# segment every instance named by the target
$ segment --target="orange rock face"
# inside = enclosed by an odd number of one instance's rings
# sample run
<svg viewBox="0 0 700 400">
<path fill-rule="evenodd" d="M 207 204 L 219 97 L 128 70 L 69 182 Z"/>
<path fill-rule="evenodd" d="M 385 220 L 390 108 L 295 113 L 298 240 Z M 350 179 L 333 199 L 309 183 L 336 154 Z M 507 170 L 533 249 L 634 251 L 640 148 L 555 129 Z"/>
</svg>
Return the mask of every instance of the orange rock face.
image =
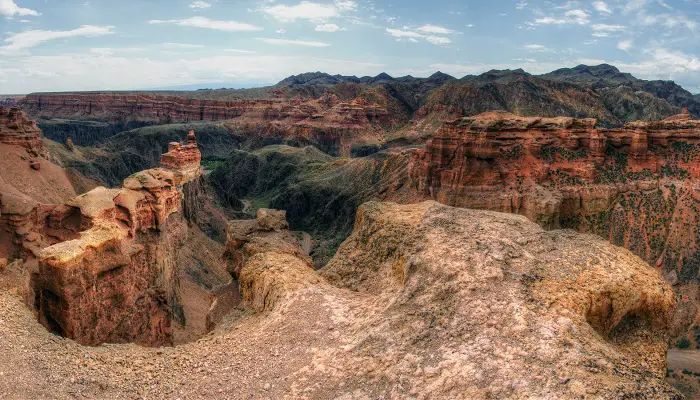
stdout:
<svg viewBox="0 0 700 400">
<path fill-rule="evenodd" d="M 40 322 L 53 331 L 87 345 L 98 345 L 105 342 L 130 342 L 158 346 L 171 344 L 173 339 L 171 320 L 182 318 L 176 262 L 178 250 L 187 238 L 187 228 L 183 213 L 183 186 L 199 177 L 199 162 L 201 158 L 193 132 L 185 145 L 173 145 L 170 152 L 164 156 L 163 167 L 139 172 L 127 178 L 120 189 L 96 188 L 61 207 L 56 207 L 48 221 L 55 230 L 70 226 L 77 234 L 73 239 L 57 243 L 43 249 L 38 255 L 38 271 L 32 277 L 32 286 Z"/>
<path fill-rule="evenodd" d="M 161 166 L 176 172 L 177 184 L 181 185 L 199 177 L 201 174 L 201 154 L 197 146 L 196 137 L 194 131 L 190 131 L 187 137 L 187 142 L 183 145 L 177 142 L 169 143 L 168 152 L 161 155 Z"/>
<path fill-rule="evenodd" d="M 74 197 L 76 193 L 65 170 L 49 161 L 49 154 L 43 145 L 41 131 L 34 121 L 29 120 L 26 114 L 19 108 L 5 108 L 0 105 L 0 171 L 5 172 L 0 175 L 0 257 L 13 259 L 27 254 L 34 257 L 40 248 L 56 242 L 65 232 L 57 232 L 53 235 L 42 235 L 45 220 L 55 207 L 54 203 L 60 203 Z"/>
<path fill-rule="evenodd" d="M 684 114 L 656 122 L 635 122 L 618 129 L 596 129 L 595 120 L 568 118 L 524 118 L 502 112 L 491 112 L 446 123 L 436 137 L 428 141 L 425 151 L 418 151 L 414 157 L 410 172 L 413 184 L 420 194 L 449 205 L 521 214 L 547 228 L 564 227 L 597 234 L 631 250 L 653 265 L 663 270 L 667 279 L 692 300 L 680 306 L 674 334 L 681 335 L 689 325 L 700 323 L 700 294 L 696 283 L 700 277 L 700 159 L 700 122 Z"/>
<path fill-rule="evenodd" d="M 478 205 L 500 211 L 529 214 L 523 207 L 523 199 L 531 188 L 538 185 L 555 195 L 563 190 L 563 203 L 571 194 L 571 188 L 586 187 L 598 192 L 605 187 L 616 187 L 625 192 L 624 184 L 656 178 L 678 178 L 683 181 L 700 179 L 695 147 L 700 145 L 700 121 L 678 121 L 674 119 L 651 123 L 631 123 L 620 129 L 595 129 L 595 120 L 568 118 L 525 118 L 502 112 L 491 112 L 446 123 L 436 137 L 428 141 L 426 151 L 417 153 L 411 171 L 414 184 L 418 191 L 447 204 L 468 207 Z M 677 157 L 669 143 L 674 147 L 688 147 L 686 157 Z M 553 221 L 536 221 L 558 227 L 557 215 Z M 576 210 L 565 210 L 565 218 Z M 582 203 L 579 208 L 588 207 Z"/>
<path fill-rule="evenodd" d="M 0 106 L 0 143 L 23 146 L 28 149 L 35 149 L 43 151 L 43 143 L 41 139 L 41 131 L 34 121 L 30 120 L 22 109 L 14 107 L 9 109 Z"/>
</svg>

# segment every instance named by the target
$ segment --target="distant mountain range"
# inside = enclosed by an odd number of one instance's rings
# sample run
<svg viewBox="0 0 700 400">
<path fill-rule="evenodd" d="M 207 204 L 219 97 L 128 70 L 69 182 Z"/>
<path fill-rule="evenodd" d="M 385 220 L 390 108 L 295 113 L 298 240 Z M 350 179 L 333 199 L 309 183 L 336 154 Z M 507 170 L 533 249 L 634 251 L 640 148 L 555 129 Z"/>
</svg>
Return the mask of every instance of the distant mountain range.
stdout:
<svg viewBox="0 0 700 400">
<path fill-rule="evenodd" d="M 565 68 L 541 75 L 532 75 L 520 69 L 512 70 L 492 70 L 480 75 L 469 75 L 458 79 L 439 71 L 427 78 L 418 78 L 407 76 L 395 78 L 385 73 L 372 77 L 363 77 L 334 75 L 318 72 L 290 76 L 272 87 L 300 95 L 316 97 L 327 91 L 338 92 L 338 86 L 352 84 L 372 87 L 379 86 L 386 88 L 389 95 L 404 105 L 410 114 L 425 106 L 429 109 L 441 106 L 459 109 L 465 116 L 491 110 L 503 110 L 526 116 L 551 116 L 564 115 L 578 117 L 596 117 L 602 126 L 616 126 L 634 120 L 654 120 L 675 114 L 685 107 L 696 117 L 700 117 L 700 95 L 694 95 L 672 81 L 650 81 L 639 79 L 608 64 L 595 66 L 580 65 L 573 68 Z"/>
<path fill-rule="evenodd" d="M 195 100 L 221 100 L 292 99 L 315 100 L 327 94 L 334 95 L 342 102 L 361 98 L 363 103 L 375 103 L 385 108 L 400 125 L 416 118 L 439 121 L 452 116 L 472 115 L 491 110 L 502 110 L 524 116 L 563 116 L 596 118 L 601 126 L 612 127 L 636 120 L 658 120 L 678 113 L 686 107 L 693 116 L 700 118 L 700 95 L 694 95 L 672 81 L 648 80 L 639 79 L 610 65 L 604 64 L 595 66 L 580 65 L 573 68 L 565 68 L 541 75 L 534 75 L 521 70 L 492 70 L 479 75 L 467 75 L 459 79 L 439 71 L 424 79 L 411 76 L 393 77 L 386 73 L 371 77 L 346 76 L 315 72 L 293 75 L 272 86 L 243 89 L 217 89 L 218 84 L 206 84 L 215 87 L 186 90 L 169 91 L 168 94 Z M 47 112 L 54 117 L 77 117 L 68 111 L 58 109 Z M 45 108 L 37 95 L 24 102 L 36 108 Z M 71 97 L 68 92 L 59 95 Z M 80 111 L 81 105 L 73 108 Z M 152 90 L 157 95 L 160 91 Z"/>
</svg>

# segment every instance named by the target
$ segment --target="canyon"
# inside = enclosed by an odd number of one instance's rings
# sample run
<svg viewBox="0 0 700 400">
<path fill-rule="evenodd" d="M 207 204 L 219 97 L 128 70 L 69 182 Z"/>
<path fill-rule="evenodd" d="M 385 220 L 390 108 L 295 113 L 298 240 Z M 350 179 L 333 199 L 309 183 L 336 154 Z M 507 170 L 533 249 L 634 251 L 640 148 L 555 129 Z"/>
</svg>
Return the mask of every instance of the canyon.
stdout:
<svg viewBox="0 0 700 400">
<path fill-rule="evenodd" d="M 242 398 L 261 393 L 274 398 L 286 396 L 316 398 L 397 396 L 423 398 L 518 398 L 551 395 L 561 398 L 626 396 L 680 399 L 681 395 L 664 382 L 668 328 L 675 304 L 674 294 L 658 273 L 636 256 L 597 237 L 565 231 L 547 232 L 522 216 L 455 208 L 432 202 L 404 205 L 370 202 L 359 208 L 355 229 L 326 267 L 315 272 L 308 256 L 287 231 L 283 212 L 261 211 L 256 220 L 231 222 L 227 242 L 232 273 L 239 283 L 238 308 L 217 324 L 212 334 L 193 343 L 152 349 L 123 344 L 86 348 L 71 340 L 59 340 L 37 324 L 31 312 L 9 291 L 0 291 L 0 347 L 8 362 L 3 364 L 0 391 L 20 396 L 66 398 L 73 396 L 124 398 L 143 396 L 166 398 L 182 393 L 215 398 Z M 26 379 L 26 363 L 31 362 L 33 379 Z"/>
<path fill-rule="evenodd" d="M 181 270 L 185 265 L 204 259 L 185 255 L 192 252 L 189 246 L 201 246 L 203 234 L 192 226 L 202 202 L 201 159 L 194 132 L 190 132 L 185 143 L 171 142 L 168 152 L 161 156 L 161 167 L 138 172 L 125 179 L 121 188 L 111 189 L 100 186 L 76 197 L 65 171 L 44 159 L 41 168 L 32 168 L 34 161 L 18 162 L 9 169 L 25 173 L 12 185 L 3 186 L 0 219 L 3 265 L 14 264 L 14 282 L 25 282 L 19 288 L 28 304 L 37 313 L 39 322 L 52 332 L 86 345 L 98 345 L 105 342 L 132 342 L 151 346 L 172 345 L 175 339 L 174 322 L 183 330 L 190 330 L 186 320 L 186 305 L 182 302 L 180 278 L 189 279 Z M 20 148 L 50 158 L 42 143 L 39 129 L 19 110 L 13 109 L 3 126 L 3 140 L 10 156 Z M 200 264 L 198 274 L 209 273 L 216 266 Z M 206 243 L 198 250 L 204 253 L 216 244 Z M 205 302 L 216 298 L 203 290 Z M 23 192 L 20 183 L 29 184 L 32 190 Z M 223 270 L 221 280 L 228 281 Z"/>
<path fill-rule="evenodd" d="M 270 144 L 312 145 L 331 155 L 363 154 L 368 146 L 381 145 L 387 140 L 430 136 L 447 120 L 493 110 L 503 110 L 526 116 L 555 117 L 561 115 L 595 118 L 606 128 L 638 120 L 657 120 L 676 114 L 685 106 L 695 117 L 700 117 L 700 104 L 689 92 L 672 82 L 642 80 L 621 72 L 616 67 L 604 64 L 597 66 L 578 66 L 541 75 L 532 75 L 520 70 L 489 71 L 479 76 L 468 75 L 460 79 L 438 72 L 427 78 L 403 77 L 395 78 L 385 74 L 369 77 L 331 75 L 318 72 L 291 76 L 275 85 L 261 88 L 232 90 L 202 90 L 191 92 L 117 92 L 31 93 L 18 101 L 40 124 L 48 138 L 63 143 L 69 136 L 77 145 L 94 145 L 122 132 L 149 125 L 225 121 L 223 125 L 232 135 L 252 140 L 252 145 L 260 147 Z"/>
<path fill-rule="evenodd" d="M 202 397 L 405 398 L 682 398 L 665 358 L 669 347 L 700 349 L 700 251 L 699 234 L 700 126 L 698 102 L 674 83 L 640 80 L 606 65 L 559 70 L 542 76 L 502 70 L 457 79 L 439 72 L 428 78 L 356 77 L 311 73 L 290 77 L 274 86 L 256 89 L 185 92 L 102 92 L 30 94 L 0 110 L 0 170 L 0 197 L 0 347 L 10 362 L 0 373 L 18 384 L 0 379 L 0 392 L 22 397 Z M 32 370 L 40 371 L 34 385 L 25 384 Z"/>
<path fill-rule="evenodd" d="M 25 97 L 22 105 L 36 118 L 70 118 L 73 127 L 76 119 L 83 119 L 121 123 L 126 127 L 143 123 L 165 124 L 175 122 L 183 123 L 201 121 L 227 121 L 226 126 L 230 131 L 255 132 L 256 141 L 280 141 L 303 144 L 314 144 L 333 154 L 350 155 L 353 145 L 379 142 L 384 133 L 398 122 L 389 109 L 396 105 L 386 104 L 391 100 L 369 89 L 359 90 L 353 98 L 343 101 L 336 95 L 330 93 L 319 98 L 304 100 L 300 98 L 288 99 L 246 99 L 226 101 L 190 99 L 174 96 L 164 96 L 156 94 L 112 94 L 108 93 L 68 94 L 32 94 Z M 79 131 L 71 138 L 78 144 L 93 144 L 103 138 L 89 134 L 82 136 Z M 59 132 L 50 138 L 64 141 L 68 136 Z"/>
</svg>

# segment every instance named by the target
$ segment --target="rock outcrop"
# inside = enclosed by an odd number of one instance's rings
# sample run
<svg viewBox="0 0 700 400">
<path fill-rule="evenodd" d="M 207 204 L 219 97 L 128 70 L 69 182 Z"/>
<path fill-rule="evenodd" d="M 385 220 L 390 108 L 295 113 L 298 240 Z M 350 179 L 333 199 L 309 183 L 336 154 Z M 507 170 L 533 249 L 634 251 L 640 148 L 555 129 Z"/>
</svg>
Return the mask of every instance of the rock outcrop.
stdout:
<svg viewBox="0 0 700 400">
<path fill-rule="evenodd" d="M 319 374 L 328 366 L 334 371 L 314 393 L 320 396 L 341 387 L 366 391 L 359 382 L 385 382 L 392 395 L 425 398 L 525 398 L 551 396 L 559 398 L 632 396 L 658 398 L 674 397 L 662 382 L 666 372 L 665 358 L 669 326 L 675 304 L 673 292 L 660 275 L 638 257 L 599 238 L 566 231 L 547 232 L 520 216 L 453 208 L 431 202 L 412 205 L 368 202 L 359 209 L 354 231 L 321 273 L 332 284 L 359 292 L 343 309 L 347 354 L 322 349 L 316 354 L 310 375 Z"/>
<path fill-rule="evenodd" d="M 288 224 L 284 210 L 258 209 L 256 220 L 235 220 L 229 221 L 226 232 L 226 249 L 224 254 L 227 264 L 227 271 L 231 274 L 232 280 L 227 284 L 215 290 L 216 298 L 212 303 L 207 316 L 207 327 L 209 331 L 213 330 L 230 312 L 234 307 L 239 306 L 242 300 L 250 299 L 251 295 L 250 291 L 241 275 L 243 268 L 254 258 L 267 254 L 283 255 L 294 263 L 302 263 L 308 268 L 313 268 L 312 261 L 307 252 L 302 248 L 299 235 L 288 230 Z"/>
<path fill-rule="evenodd" d="M 630 249 L 653 265 L 662 268 L 666 277 L 689 299 L 678 311 L 686 316 L 677 321 L 675 332 L 677 337 L 698 322 L 700 298 L 695 283 L 699 277 L 697 264 L 700 257 L 700 236 L 695 228 L 700 224 L 699 195 L 696 187 L 700 177 L 700 121 L 693 120 L 687 112 L 658 122 L 635 122 L 618 129 L 597 129 L 594 120 L 570 118 L 525 118 L 502 112 L 491 112 L 446 123 L 436 137 L 428 141 L 426 151 L 416 153 L 411 170 L 412 183 L 419 193 L 449 205 L 521 214 L 547 228 L 565 227 L 598 234 L 616 244 Z"/>
<path fill-rule="evenodd" d="M 26 115 L 20 108 L 12 108 L 8 111 L 0 106 L 0 172 L 0 212 L 0 258 L 16 259 L 26 254 L 34 255 L 40 249 L 57 239 L 39 234 L 44 230 L 44 220 L 52 213 L 56 206 L 76 196 L 76 192 L 65 170 L 50 161 L 50 155 L 43 145 L 41 132 L 33 121 L 28 120 Z M 57 231 L 53 237 L 62 237 Z"/>
<path fill-rule="evenodd" d="M 77 238 L 61 242 L 42 249 L 38 255 L 38 270 L 32 277 L 32 287 L 40 322 L 52 331 L 86 345 L 96 345 L 106 342 L 130 342 L 158 346 L 172 344 L 172 320 L 185 323 L 179 291 L 178 252 L 187 238 L 187 223 L 185 219 L 185 187 L 201 177 L 200 158 L 194 133 L 190 131 L 186 144 L 172 143 L 170 152 L 163 155 L 163 167 L 139 172 L 127 178 L 120 189 L 97 188 L 77 198 L 50 216 L 50 226 L 56 228 L 65 227 L 70 221 Z"/>
<path fill-rule="evenodd" d="M 27 115 L 21 108 L 13 107 L 8 110 L 0 105 L 0 143 L 21 146 L 38 153 L 43 153 L 44 151 L 41 135 L 41 131 L 37 126 L 35 121 L 29 119 Z"/>
<path fill-rule="evenodd" d="M 176 141 L 169 144 L 168 152 L 161 155 L 160 165 L 163 167 L 174 171 L 176 175 L 176 185 L 183 185 L 200 177 L 201 175 L 201 154 L 197 146 L 195 133 L 191 130 L 187 136 L 186 144 L 182 145 Z"/>
<path fill-rule="evenodd" d="M 369 202 L 359 209 L 354 231 L 325 269 L 317 273 L 300 247 L 284 238 L 289 233 L 258 221 L 231 223 L 229 249 L 240 256 L 237 275 L 240 296 L 235 307 L 206 338 L 184 346 L 152 349 L 129 345 L 115 345 L 87 348 L 69 340 L 58 340 L 40 327 L 14 296 L 0 289 L 0 348 L 6 362 L 0 365 L 0 389 L 12 397 L 71 398 L 77 390 L 86 397 L 118 398 L 131 397 L 171 398 L 174 392 L 183 397 L 234 398 L 375 398 L 386 397 L 428 399 L 615 398 L 681 399 L 680 395 L 664 381 L 668 327 L 675 301 L 671 290 L 658 273 L 638 257 L 595 236 L 565 231 L 547 232 L 522 216 L 454 208 L 433 202 L 409 205 Z M 280 214 L 267 212 L 274 227 L 283 228 Z M 119 251 L 103 255 L 110 261 L 121 255 Z"/>
</svg>

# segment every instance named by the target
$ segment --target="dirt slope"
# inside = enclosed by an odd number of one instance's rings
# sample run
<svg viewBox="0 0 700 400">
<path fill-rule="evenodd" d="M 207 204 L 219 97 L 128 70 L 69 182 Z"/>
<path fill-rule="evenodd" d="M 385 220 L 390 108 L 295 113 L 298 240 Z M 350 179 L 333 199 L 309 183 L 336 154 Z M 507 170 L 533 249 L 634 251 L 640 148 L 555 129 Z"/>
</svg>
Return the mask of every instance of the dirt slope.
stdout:
<svg viewBox="0 0 700 400">
<path fill-rule="evenodd" d="M 423 204 L 402 206 L 389 203 L 367 203 L 358 210 L 356 229 L 321 274 L 314 271 L 308 258 L 266 246 L 250 254 L 239 275 L 244 302 L 212 333 L 199 341 L 171 348 L 149 349 L 131 345 L 104 345 L 91 349 L 47 333 L 11 290 L 0 290 L 0 398 L 254 398 L 366 399 L 389 398 L 449 399 L 526 398 L 681 398 L 664 380 L 667 326 L 674 306 L 673 294 L 658 273 L 634 255 L 593 236 L 566 231 L 547 232 L 520 216 L 452 208 L 431 201 Z M 10 267 L 0 277 L 5 280 L 13 272 Z"/>
</svg>

